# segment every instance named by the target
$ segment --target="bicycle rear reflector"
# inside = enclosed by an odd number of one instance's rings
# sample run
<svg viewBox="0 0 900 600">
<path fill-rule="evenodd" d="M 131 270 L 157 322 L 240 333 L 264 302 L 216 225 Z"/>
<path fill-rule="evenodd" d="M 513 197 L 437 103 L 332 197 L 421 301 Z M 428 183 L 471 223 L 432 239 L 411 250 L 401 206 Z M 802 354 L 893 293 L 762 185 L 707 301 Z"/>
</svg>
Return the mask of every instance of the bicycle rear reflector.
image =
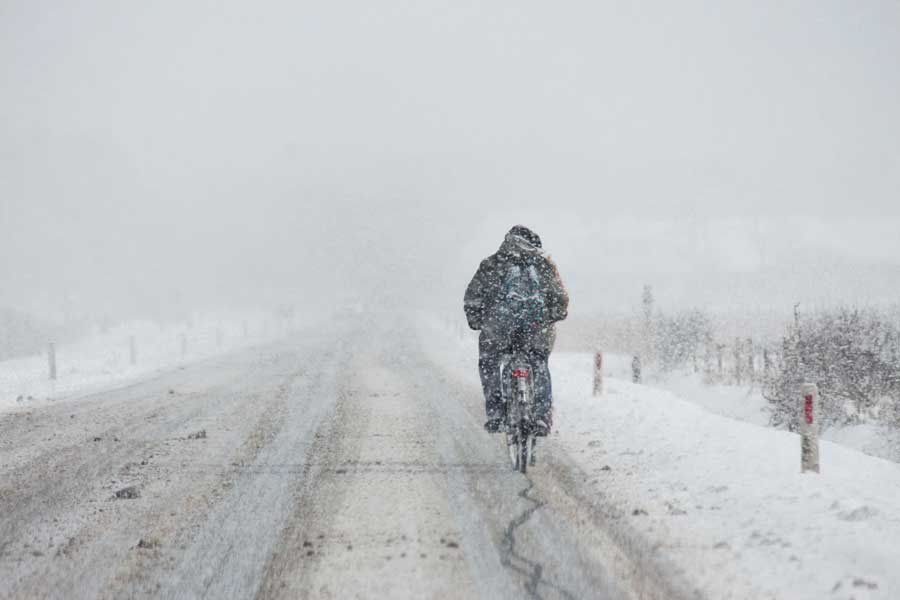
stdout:
<svg viewBox="0 0 900 600">
<path fill-rule="evenodd" d="M 512 376 L 518 378 L 527 378 L 529 375 L 529 371 L 524 369 L 516 369 L 512 371 Z"/>
</svg>

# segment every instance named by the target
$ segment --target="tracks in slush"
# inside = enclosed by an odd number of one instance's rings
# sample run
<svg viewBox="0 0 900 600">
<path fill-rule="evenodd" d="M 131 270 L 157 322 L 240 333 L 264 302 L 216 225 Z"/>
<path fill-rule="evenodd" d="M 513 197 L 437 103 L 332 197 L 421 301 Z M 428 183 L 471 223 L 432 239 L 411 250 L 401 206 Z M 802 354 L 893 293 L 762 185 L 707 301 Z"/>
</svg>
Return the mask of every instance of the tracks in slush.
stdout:
<svg viewBox="0 0 900 600">
<path fill-rule="evenodd" d="M 543 578 L 544 568 L 540 561 L 529 559 L 518 552 L 516 545 L 516 532 L 529 521 L 536 512 L 545 506 L 545 502 L 529 495 L 534 490 L 534 483 L 531 479 L 527 479 L 528 485 L 519 492 L 518 496 L 532 505 L 509 521 L 503 535 L 501 551 L 501 564 L 525 577 L 527 580 L 524 587 L 531 599 L 542 600 L 541 589 L 546 588 L 554 590 L 562 597 L 571 600 L 575 600 L 576 596 L 564 588 Z"/>
</svg>

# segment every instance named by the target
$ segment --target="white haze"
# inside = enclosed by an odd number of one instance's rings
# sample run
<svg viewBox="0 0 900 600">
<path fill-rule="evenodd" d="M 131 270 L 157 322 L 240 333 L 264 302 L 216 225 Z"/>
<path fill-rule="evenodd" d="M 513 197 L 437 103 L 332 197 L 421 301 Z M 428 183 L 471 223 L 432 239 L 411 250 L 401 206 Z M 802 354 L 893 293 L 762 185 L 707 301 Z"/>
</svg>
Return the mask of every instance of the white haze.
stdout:
<svg viewBox="0 0 900 600">
<path fill-rule="evenodd" d="M 508 226 L 524 222 L 542 235 L 571 291 L 573 315 L 625 308 L 637 302 L 643 283 L 655 284 L 659 297 L 673 304 L 786 309 L 795 302 L 891 302 L 900 284 L 900 8 L 897 2 L 600 3 L 596 2 L 36 2 L 6 0 L 0 7 L 0 305 L 49 316 L 68 309 L 84 315 L 169 314 L 202 305 L 268 306 L 297 300 L 326 305 L 364 297 L 370 304 L 460 309 L 462 291 L 480 259 L 495 250 Z"/>
</svg>

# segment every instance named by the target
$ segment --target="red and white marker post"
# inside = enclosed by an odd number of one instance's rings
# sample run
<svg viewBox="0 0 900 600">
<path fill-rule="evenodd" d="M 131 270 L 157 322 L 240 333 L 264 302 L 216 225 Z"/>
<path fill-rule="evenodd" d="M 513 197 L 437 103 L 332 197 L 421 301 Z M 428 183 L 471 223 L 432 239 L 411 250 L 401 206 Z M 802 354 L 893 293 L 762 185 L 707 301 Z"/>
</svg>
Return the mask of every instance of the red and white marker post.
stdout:
<svg viewBox="0 0 900 600">
<path fill-rule="evenodd" d="M 799 429 L 801 436 L 801 472 L 811 472 L 820 473 L 819 456 L 819 436 L 821 408 L 818 390 L 816 385 L 812 383 L 804 383 L 801 389 L 801 395 Z"/>
<path fill-rule="evenodd" d="M 596 396 L 602 395 L 603 391 L 602 357 L 602 351 L 598 350 L 595 354 L 594 361 L 594 372 L 593 395 Z"/>
</svg>

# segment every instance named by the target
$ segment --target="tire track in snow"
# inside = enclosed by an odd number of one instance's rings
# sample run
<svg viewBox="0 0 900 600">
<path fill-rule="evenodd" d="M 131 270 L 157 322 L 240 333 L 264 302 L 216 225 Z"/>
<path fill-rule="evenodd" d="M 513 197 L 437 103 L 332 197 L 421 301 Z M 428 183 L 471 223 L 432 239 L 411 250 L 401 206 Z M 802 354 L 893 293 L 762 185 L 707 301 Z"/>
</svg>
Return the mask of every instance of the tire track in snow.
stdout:
<svg viewBox="0 0 900 600">
<path fill-rule="evenodd" d="M 511 520 L 506 527 L 502 541 L 502 549 L 501 564 L 506 567 L 528 578 L 525 588 L 531 598 L 538 600 L 543 599 L 539 591 L 541 586 L 548 587 L 554 590 L 563 597 L 571 600 L 575 600 L 576 596 L 564 588 L 543 579 L 543 564 L 538 561 L 531 560 L 516 552 L 516 530 L 526 524 L 537 511 L 544 507 L 546 503 L 528 495 L 534 488 L 534 482 L 527 477 L 528 485 L 517 496 L 533 504 L 523 512 Z"/>
<path fill-rule="evenodd" d="M 442 390 L 440 395 L 426 392 L 425 397 L 431 402 L 436 419 L 444 424 L 438 431 L 445 460 L 456 462 L 488 462 L 488 457 L 496 457 L 496 475 L 479 476 L 470 470 L 452 473 L 451 481 L 453 495 L 461 515 L 462 528 L 467 534 L 471 555 L 471 568 L 481 582 L 492 586 L 483 593 L 485 598 L 511 598 L 526 597 L 542 600 L 546 598 L 619 598 L 622 594 L 608 593 L 609 582 L 598 581 L 604 571 L 570 545 L 573 532 L 558 515 L 540 510 L 548 506 L 546 501 L 533 497 L 536 485 L 529 476 L 523 477 L 511 469 L 507 451 L 486 435 L 481 427 L 483 410 L 481 389 L 470 386 L 442 368 L 442 361 L 434 359 L 419 341 L 418 351 L 410 356 L 408 368 L 416 373 L 424 390 Z M 576 585 L 577 591 L 561 586 L 563 582 Z M 535 558 L 547 551 L 549 560 Z M 522 511 L 520 499 L 530 504 Z"/>
</svg>

